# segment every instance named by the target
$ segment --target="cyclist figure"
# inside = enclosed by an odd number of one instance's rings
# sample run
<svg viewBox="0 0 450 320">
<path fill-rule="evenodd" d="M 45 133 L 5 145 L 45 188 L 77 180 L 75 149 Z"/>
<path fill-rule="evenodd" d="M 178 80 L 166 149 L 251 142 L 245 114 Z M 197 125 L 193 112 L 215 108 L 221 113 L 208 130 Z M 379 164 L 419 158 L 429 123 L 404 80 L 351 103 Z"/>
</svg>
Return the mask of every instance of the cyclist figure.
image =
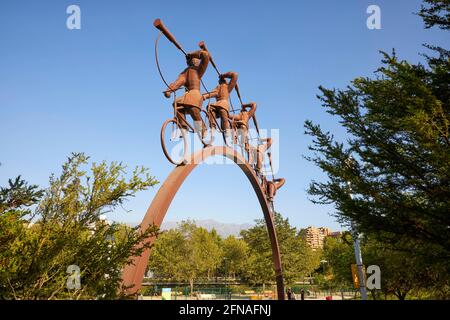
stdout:
<svg viewBox="0 0 450 320">
<path fill-rule="evenodd" d="M 237 115 L 231 115 L 230 117 L 233 121 L 237 129 L 237 131 L 240 141 L 241 147 L 245 148 L 246 151 L 249 152 L 248 136 L 249 124 L 248 126 L 249 119 L 253 117 L 256 111 L 257 107 L 256 103 L 252 102 L 247 104 L 242 105 L 241 112 Z"/>
<path fill-rule="evenodd" d="M 221 127 L 227 138 L 230 134 L 230 130 L 228 121 L 230 108 L 229 101 L 229 96 L 232 91 L 235 87 L 238 79 L 238 74 L 232 71 L 219 75 L 219 84 L 212 92 L 203 94 L 203 98 L 204 100 L 215 97 L 217 102 L 210 104 L 211 111 L 214 117 L 221 119 Z M 215 124 L 213 121 L 212 124 L 215 128 Z M 226 78 L 230 79 L 228 83 Z"/>
<path fill-rule="evenodd" d="M 254 165 L 255 165 L 255 170 L 258 176 L 262 173 L 262 167 L 264 163 L 265 154 L 267 150 L 271 147 L 272 143 L 272 139 L 270 138 L 266 138 L 264 139 L 260 139 L 260 144 L 256 147 L 249 145 L 251 151 L 250 156 L 250 163 Z"/>
<path fill-rule="evenodd" d="M 266 193 L 267 191 L 267 197 L 270 202 L 273 202 L 277 191 L 279 189 L 285 184 L 285 179 L 283 178 L 277 178 L 279 179 L 274 179 L 271 181 L 267 181 L 267 188 Z"/>
<path fill-rule="evenodd" d="M 179 111 L 181 119 L 180 124 L 183 129 L 187 129 L 185 122 L 186 121 L 185 114 L 189 113 L 194 121 L 194 127 L 197 132 L 201 132 L 202 136 L 204 136 L 206 129 L 201 117 L 201 110 L 203 102 L 203 98 L 200 92 L 200 88 L 201 80 L 208 66 L 210 59 L 209 53 L 204 50 L 199 50 L 187 54 L 186 57 L 187 68 L 183 70 L 175 81 L 169 85 L 169 89 L 163 92 L 166 98 L 170 98 L 171 93 L 184 86 L 186 91 L 184 95 L 176 99 L 176 105 L 184 109 Z"/>
</svg>

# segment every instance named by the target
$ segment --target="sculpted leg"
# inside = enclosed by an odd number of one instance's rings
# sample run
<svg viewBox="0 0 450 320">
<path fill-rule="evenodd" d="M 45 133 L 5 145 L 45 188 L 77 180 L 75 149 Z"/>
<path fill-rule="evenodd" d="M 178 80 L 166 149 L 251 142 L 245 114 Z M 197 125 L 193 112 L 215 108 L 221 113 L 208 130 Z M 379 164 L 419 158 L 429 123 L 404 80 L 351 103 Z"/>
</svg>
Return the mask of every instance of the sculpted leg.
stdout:
<svg viewBox="0 0 450 320">
<path fill-rule="evenodd" d="M 206 128 L 204 123 L 202 120 L 200 110 L 196 108 L 192 108 L 190 111 L 190 114 L 194 121 L 194 127 L 196 131 L 196 132 L 201 133 L 202 137 L 204 137 L 206 133 Z"/>
<path fill-rule="evenodd" d="M 221 124 L 222 130 L 226 131 L 226 133 L 229 133 L 228 112 L 226 110 L 222 109 L 219 110 L 219 115 L 221 119 Z"/>
<path fill-rule="evenodd" d="M 188 127 L 186 123 L 186 117 L 184 112 L 179 112 L 178 115 L 179 121 L 180 119 L 179 123 L 182 129 L 184 130 L 188 130 Z"/>
</svg>

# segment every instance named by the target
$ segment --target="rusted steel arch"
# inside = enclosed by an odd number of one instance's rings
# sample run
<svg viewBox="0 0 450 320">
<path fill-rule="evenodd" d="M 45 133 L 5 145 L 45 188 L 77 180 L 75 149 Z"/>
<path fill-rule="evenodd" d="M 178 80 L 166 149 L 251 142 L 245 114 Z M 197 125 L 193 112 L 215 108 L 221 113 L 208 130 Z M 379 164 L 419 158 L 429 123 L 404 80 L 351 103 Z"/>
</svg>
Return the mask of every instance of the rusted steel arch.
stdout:
<svg viewBox="0 0 450 320">
<path fill-rule="evenodd" d="M 189 174 L 194 170 L 196 166 L 209 157 L 217 155 L 222 155 L 234 161 L 241 169 L 247 177 L 254 189 L 262 209 L 266 223 L 271 244 L 273 260 L 276 278 L 278 300 L 284 300 L 284 288 L 281 261 L 279 247 L 273 219 L 269 206 L 263 191 L 260 186 L 258 179 L 251 167 L 240 154 L 231 148 L 215 146 L 217 147 L 207 147 L 191 155 L 189 163 L 175 168 L 160 188 L 146 213 L 140 226 L 141 230 L 145 230 L 150 225 L 154 224 L 160 226 L 172 201 L 180 187 Z M 128 289 L 128 293 L 137 293 L 141 286 L 145 272 L 149 259 L 150 249 L 144 251 L 142 255 L 137 257 L 133 257 L 133 263 L 125 267 L 123 274 L 123 285 L 132 287 Z M 152 243 L 156 238 L 152 237 L 145 241 Z"/>
</svg>

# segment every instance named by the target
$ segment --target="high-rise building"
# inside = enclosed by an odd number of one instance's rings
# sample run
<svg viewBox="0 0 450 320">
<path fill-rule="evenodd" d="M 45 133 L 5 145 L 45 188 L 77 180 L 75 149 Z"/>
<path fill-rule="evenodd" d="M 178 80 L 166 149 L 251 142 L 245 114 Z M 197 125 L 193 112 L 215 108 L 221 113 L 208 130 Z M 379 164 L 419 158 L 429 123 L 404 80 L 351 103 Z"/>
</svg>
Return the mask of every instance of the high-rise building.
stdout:
<svg viewBox="0 0 450 320">
<path fill-rule="evenodd" d="M 310 226 L 304 230 L 304 237 L 306 241 L 311 247 L 311 248 L 315 250 L 319 248 L 323 248 L 324 241 L 325 237 L 329 236 L 332 232 L 331 229 L 325 227 L 321 227 L 317 228 L 312 226 Z"/>
</svg>

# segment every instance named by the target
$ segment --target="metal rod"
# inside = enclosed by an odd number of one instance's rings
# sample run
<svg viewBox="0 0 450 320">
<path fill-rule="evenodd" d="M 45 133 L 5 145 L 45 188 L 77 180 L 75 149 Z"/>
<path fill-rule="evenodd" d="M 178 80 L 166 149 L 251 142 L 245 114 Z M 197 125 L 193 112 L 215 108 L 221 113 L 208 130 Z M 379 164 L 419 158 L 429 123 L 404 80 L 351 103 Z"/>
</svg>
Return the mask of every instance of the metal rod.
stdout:
<svg viewBox="0 0 450 320">
<path fill-rule="evenodd" d="M 355 260 L 357 265 L 359 285 L 360 289 L 361 297 L 362 300 L 367 300 L 367 295 L 363 265 L 362 255 L 360 247 L 359 235 L 356 230 L 355 226 L 352 222 L 352 227 L 351 225 L 352 230 L 351 232 L 354 244 L 354 248 Z M 351 182 L 349 181 L 347 182 L 350 192 L 350 196 L 353 201 L 353 196 L 351 186 Z"/>
<path fill-rule="evenodd" d="M 219 76 L 221 75 L 221 74 L 216 65 L 213 59 L 211 53 L 210 55 L 210 61 L 213 67 L 216 71 Z M 236 82 L 235 90 L 237 94 L 239 100 L 241 104 L 242 105 L 243 105 L 238 84 Z M 199 46 L 201 49 L 206 51 L 210 53 L 204 41 L 200 41 L 202 42 L 199 42 Z"/>
</svg>

